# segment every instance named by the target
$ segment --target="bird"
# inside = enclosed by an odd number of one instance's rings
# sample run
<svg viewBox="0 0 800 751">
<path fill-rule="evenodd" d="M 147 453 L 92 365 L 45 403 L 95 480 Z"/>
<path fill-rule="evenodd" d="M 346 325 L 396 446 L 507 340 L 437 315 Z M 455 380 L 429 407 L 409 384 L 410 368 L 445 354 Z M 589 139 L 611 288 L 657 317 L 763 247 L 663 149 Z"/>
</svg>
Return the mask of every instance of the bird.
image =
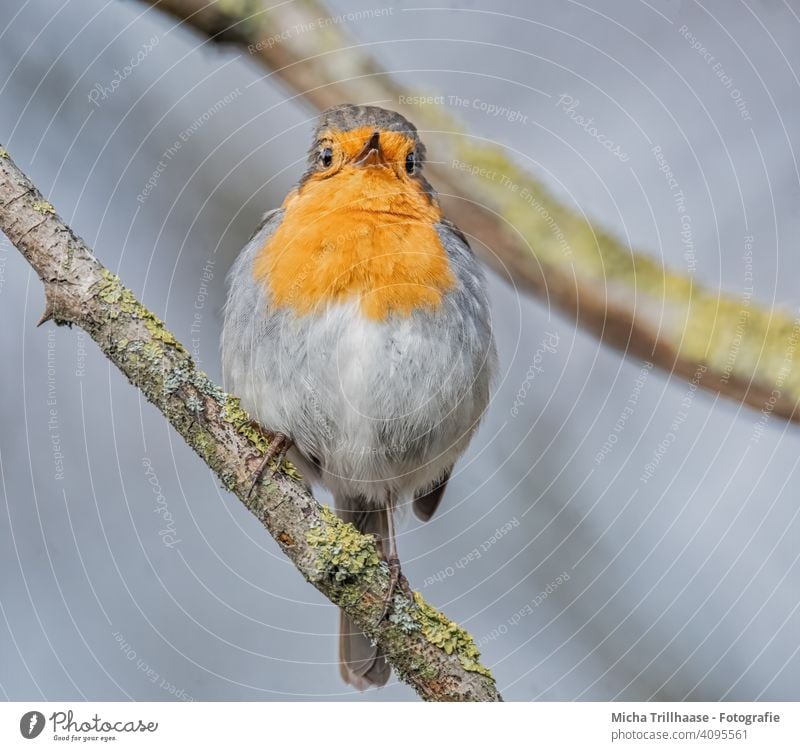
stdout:
<svg viewBox="0 0 800 751">
<path fill-rule="evenodd" d="M 221 339 L 223 387 L 237 396 L 254 421 L 274 436 L 263 465 L 290 459 L 310 486 L 326 488 L 333 496 L 336 513 L 363 533 L 372 534 L 391 574 L 383 616 L 387 616 L 396 587 L 409 588 L 401 573 L 395 535 L 396 517 L 411 505 L 418 519 L 429 521 L 439 505 L 456 461 L 465 451 L 488 406 L 497 359 L 485 276 L 464 234 L 444 216 L 436 192 L 424 176 L 425 148 L 414 125 L 398 113 L 375 106 L 340 104 L 319 114 L 304 173 L 278 209 L 270 210 L 230 268 Z M 386 684 L 391 671 L 383 652 L 340 612 L 339 669 L 344 681 L 359 690 Z"/>
</svg>

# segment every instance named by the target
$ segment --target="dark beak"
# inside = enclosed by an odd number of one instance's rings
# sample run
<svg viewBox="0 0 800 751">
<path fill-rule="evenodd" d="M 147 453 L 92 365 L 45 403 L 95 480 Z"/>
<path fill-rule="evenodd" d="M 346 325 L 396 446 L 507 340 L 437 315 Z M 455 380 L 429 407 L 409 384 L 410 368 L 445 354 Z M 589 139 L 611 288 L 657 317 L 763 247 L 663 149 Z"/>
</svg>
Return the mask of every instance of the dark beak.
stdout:
<svg viewBox="0 0 800 751">
<path fill-rule="evenodd" d="M 371 136 L 354 160 L 354 164 L 361 167 L 374 166 L 385 166 L 387 164 L 380 146 L 380 135 L 379 131 L 374 131 Z"/>
</svg>

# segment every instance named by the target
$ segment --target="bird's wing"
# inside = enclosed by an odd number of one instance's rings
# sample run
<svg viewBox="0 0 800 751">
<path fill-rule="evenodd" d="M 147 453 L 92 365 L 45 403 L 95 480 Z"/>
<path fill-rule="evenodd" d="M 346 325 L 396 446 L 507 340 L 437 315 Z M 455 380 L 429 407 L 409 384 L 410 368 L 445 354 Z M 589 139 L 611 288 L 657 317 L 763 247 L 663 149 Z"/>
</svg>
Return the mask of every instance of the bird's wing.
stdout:
<svg viewBox="0 0 800 751">
<path fill-rule="evenodd" d="M 221 335 L 221 346 L 223 373 L 223 387 L 236 393 L 245 390 L 245 381 L 251 371 L 253 350 L 270 337 L 275 326 L 275 313 L 271 307 L 266 285 L 257 283 L 252 277 L 252 269 L 255 258 L 279 226 L 284 213 L 281 208 L 266 213 L 261 222 L 233 263 L 228 274 L 228 294 L 224 309 L 223 325 Z"/>
<path fill-rule="evenodd" d="M 472 249 L 465 235 L 456 224 L 444 216 L 440 221 L 441 225 L 447 230 L 454 234 L 457 238 L 463 242 L 466 247 L 470 250 Z"/>
<path fill-rule="evenodd" d="M 277 208 L 266 212 L 258 225 L 248 240 L 246 248 L 249 245 L 266 230 L 268 230 L 261 239 L 261 245 L 272 235 L 277 228 L 279 221 L 283 214 L 283 209 Z"/>
</svg>

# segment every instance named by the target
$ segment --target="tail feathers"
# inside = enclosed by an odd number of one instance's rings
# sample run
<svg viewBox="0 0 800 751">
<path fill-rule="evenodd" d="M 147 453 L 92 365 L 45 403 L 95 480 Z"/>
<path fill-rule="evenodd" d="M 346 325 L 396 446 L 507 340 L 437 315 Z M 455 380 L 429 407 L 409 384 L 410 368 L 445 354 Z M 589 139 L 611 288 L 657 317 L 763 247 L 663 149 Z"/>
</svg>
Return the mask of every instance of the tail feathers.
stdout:
<svg viewBox="0 0 800 751">
<path fill-rule="evenodd" d="M 383 686 L 389 678 L 390 668 L 382 652 L 345 614 L 341 611 L 339 649 L 340 673 L 344 681 L 358 690 L 364 690 L 373 686 Z M 383 542 L 388 536 L 387 509 L 368 510 L 362 498 L 336 498 L 336 503 L 337 514 L 344 520 L 351 523 L 362 533 L 375 535 L 379 553 L 383 553 Z"/>
<path fill-rule="evenodd" d="M 390 675 L 390 668 L 383 654 L 377 646 L 373 645 L 370 639 L 358 629 L 342 611 L 340 617 L 340 632 L 339 647 L 340 673 L 343 680 L 355 688 L 362 691 L 373 686 L 377 687 L 385 685 Z"/>
<path fill-rule="evenodd" d="M 421 521 L 428 521 L 432 517 L 441 501 L 443 496 L 452 471 L 452 467 L 443 474 L 442 478 L 427 490 L 414 496 L 413 508 L 416 515 Z"/>
</svg>

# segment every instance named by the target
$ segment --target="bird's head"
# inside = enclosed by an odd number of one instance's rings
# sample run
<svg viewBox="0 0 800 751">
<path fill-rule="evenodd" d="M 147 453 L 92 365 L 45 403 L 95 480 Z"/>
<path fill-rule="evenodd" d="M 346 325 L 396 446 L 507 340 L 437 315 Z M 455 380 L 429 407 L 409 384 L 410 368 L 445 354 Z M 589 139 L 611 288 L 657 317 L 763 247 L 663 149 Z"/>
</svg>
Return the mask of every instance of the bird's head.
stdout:
<svg viewBox="0 0 800 751">
<path fill-rule="evenodd" d="M 422 194 L 430 203 L 434 201 L 433 190 L 422 174 L 425 150 L 414 125 L 398 113 L 378 107 L 343 104 L 326 110 L 320 115 L 309 154 L 308 168 L 301 181 L 301 189 L 304 184 L 334 179 L 337 184 L 354 185 L 368 183 L 373 189 L 381 186 L 394 192 L 399 190 Z"/>
</svg>

